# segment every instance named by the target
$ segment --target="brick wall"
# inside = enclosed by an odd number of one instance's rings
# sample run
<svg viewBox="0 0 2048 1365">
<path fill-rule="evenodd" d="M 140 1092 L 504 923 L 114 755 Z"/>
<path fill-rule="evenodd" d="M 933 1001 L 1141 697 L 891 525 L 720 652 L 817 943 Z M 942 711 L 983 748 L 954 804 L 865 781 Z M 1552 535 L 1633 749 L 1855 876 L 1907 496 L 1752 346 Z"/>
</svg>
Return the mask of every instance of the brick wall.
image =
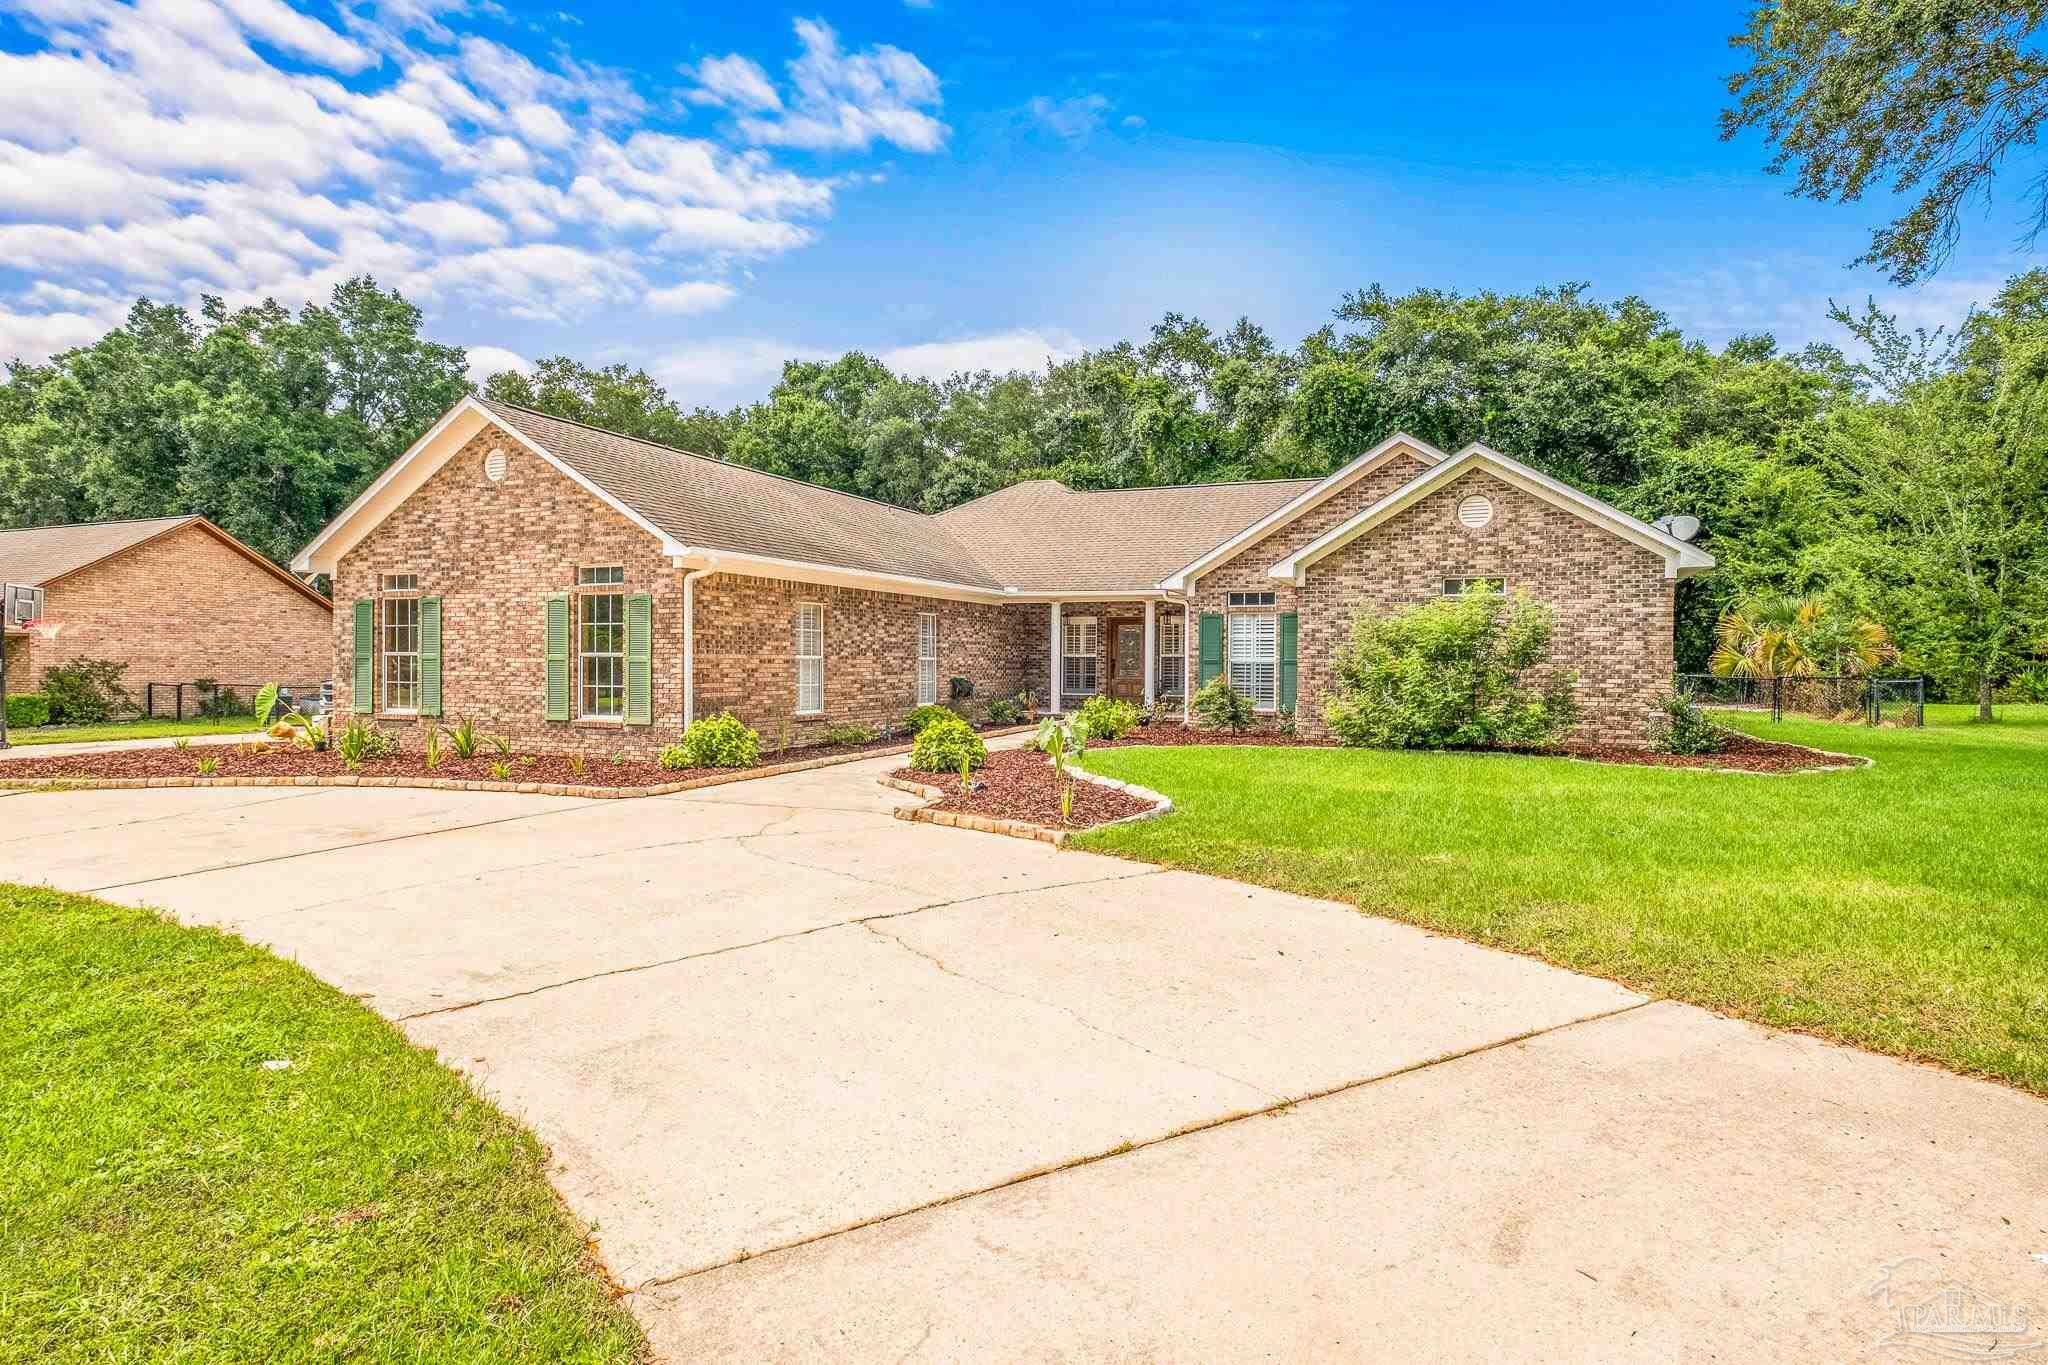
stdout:
<svg viewBox="0 0 2048 1365">
<path fill-rule="evenodd" d="M 1486 473 L 1470 471 L 1310 568 L 1299 602 L 1299 722 L 1306 733 L 1326 733 L 1319 697 L 1329 688 L 1331 657 L 1346 638 L 1360 606 L 1384 612 L 1440 595 L 1444 577 L 1499 576 L 1552 608 L 1556 615 L 1551 659 L 1556 666 L 1576 670 L 1583 721 L 1577 737 L 1615 743 L 1644 743 L 1644 724 L 1658 696 L 1668 685 L 1673 664 L 1673 587 L 1662 558 Z M 1469 530 L 1456 519 L 1457 503 L 1475 492 L 1492 501 L 1494 516 L 1485 528 Z"/>
<path fill-rule="evenodd" d="M 209 679 L 251 690 L 267 682 L 316 683 L 329 678 L 331 612 L 198 525 L 184 526 L 47 585 L 44 615 L 62 626 L 56 640 L 35 640 L 33 667 L 38 687 L 47 670 L 79 657 L 114 660 L 128 665 L 123 684 L 140 704 L 145 684 Z M 26 679 L 10 672 L 9 689 L 28 690 Z"/>
<path fill-rule="evenodd" d="M 39 676 L 35 671 L 33 638 L 25 634 L 8 634 L 0 644 L 5 649 L 6 681 L 9 694 L 22 693 L 38 690 Z"/>
</svg>

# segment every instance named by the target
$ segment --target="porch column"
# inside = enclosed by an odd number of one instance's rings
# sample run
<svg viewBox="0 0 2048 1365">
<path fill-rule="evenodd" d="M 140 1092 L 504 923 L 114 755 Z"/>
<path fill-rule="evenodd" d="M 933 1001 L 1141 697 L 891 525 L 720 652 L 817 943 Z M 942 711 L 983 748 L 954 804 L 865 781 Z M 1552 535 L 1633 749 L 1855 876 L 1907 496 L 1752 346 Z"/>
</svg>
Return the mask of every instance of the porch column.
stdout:
<svg viewBox="0 0 2048 1365">
<path fill-rule="evenodd" d="M 1050 606 L 1050 651 L 1048 697 L 1048 712 L 1055 713 L 1061 712 L 1062 633 L 1061 604 L 1055 600 Z"/>
<path fill-rule="evenodd" d="M 1196 689 L 1195 680 L 1191 675 L 1192 671 L 1187 668 L 1189 641 L 1195 638 L 1191 598 L 1184 601 L 1183 644 L 1181 661 L 1183 705 L 1183 724 L 1192 724 L 1191 700 Z"/>
<path fill-rule="evenodd" d="M 1144 699 L 1146 707 L 1150 708 L 1155 703 L 1155 679 L 1157 650 L 1154 601 L 1147 599 L 1145 603 L 1144 632 Z"/>
</svg>

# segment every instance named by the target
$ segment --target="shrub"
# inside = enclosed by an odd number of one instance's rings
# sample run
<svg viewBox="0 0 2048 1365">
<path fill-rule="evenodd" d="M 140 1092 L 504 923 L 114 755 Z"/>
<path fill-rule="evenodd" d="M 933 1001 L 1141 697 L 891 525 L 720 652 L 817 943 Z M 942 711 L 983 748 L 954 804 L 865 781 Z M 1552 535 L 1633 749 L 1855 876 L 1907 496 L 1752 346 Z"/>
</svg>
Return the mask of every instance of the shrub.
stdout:
<svg viewBox="0 0 2048 1365">
<path fill-rule="evenodd" d="M 1192 711 L 1197 724 L 1202 727 L 1242 733 L 1250 728 L 1255 718 L 1251 699 L 1231 685 L 1226 673 L 1220 673 L 1196 693 L 1192 701 Z"/>
<path fill-rule="evenodd" d="M 930 724 L 944 720 L 960 720 L 959 716 L 949 708 L 934 704 L 916 706 L 904 716 L 902 726 L 905 731 L 914 736 L 920 733 Z"/>
<path fill-rule="evenodd" d="M 1522 675 L 1548 659 L 1553 623 L 1551 611 L 1519 591 L 1512 598 L 1475 589 L 1461 596 L 1437 598 L 1381 618 L 1362 610 L 1354 622 L 1351 640 L 1336 653 L 1333 670 L 1335 685 L 1324 709 L 1331 728 L 1343 744 L 1387 748 L 1481 747 L 1553 744 L 1576 724 L 1575 673 L 1556 671 L 1539 687 L 1525 683 Z"/>
<path fill-rule="evenodd" d="M 194 686 L 199 695 L 195 714 L 204 719 L 222 719 L 250 713 L 244 709 L 240 697 L 232 687 L 221 687 L 213 679 L 196 680 Z"/>
<path fill-rule="evenodd" d="M 9 694 L 6 700 L 6 721 L 9 727 L 34 727 L 50 724 L 52 710 L 50 698 L 42 693 Z"/>
<path fill-rule="evenodd" d="M 872 728 L 857 724 L 841 724 L 832 726 L 825 732 L 826 743 L 834 745 L 859 745 L 872 742 L 877 736 Z"/>
<path fill-rule="evenodd" d="M 919 771 L 957 774 L 965 766 L 972 768 L 981 766 L 986 760 L 986 747 L 982 739 L 959 717 L 949 715 L 945 720 L 935 720 L 919 731 L 912 747 L 910 766 Z"/>
<path fill-rule="evenodd" d="M 473 759 L 478 753 L 483 739 L 472 718 L 465 716 L 454 726 L 448 729 L 449 744 L 456 758 L 460 760 Z"/>
<path fill-rule="evenodd" d="M 212 777 L 218 772 L 219 764 L 218 759 L 214 757 L 202 757 L 197 762 L 197 774 L 201 777 Z"/>
<path fill-rule="evenodd" d="M 1088 738 L 1107 741 L 1120 738 L 1138 724 L 1139 709 L 1130 702 L 1097 695 L 1087 699 L 1078 710 L 1077 719 L 1084 728 Z"/>
<path fill-rule="evenodd" d="M 1290 737 L 1297 735 L 1297 717 L 1295 709 L 1291 707 L 1278 708 L 1275 718 L 1275 729 L 1279 734 Z"/>
<path fill-rule="evenodd" d="M 971 699 L 975 694 L 975 689 L 971 680 L 961 676 L 954 676 L 949 679 L 949 699 L 956 702 Z"/>
<path fill-rule="evenodd" d="M 1015 699 L 1004 697 L 995 697 L 986 704 L 986 715 L 990 724 L 1005 726 L 1016 724 L 1023 714 L 1023 709 Z"/>
<path fill-rule="evenodd" d="M 357 769 L 367 760 L 389 757 L 397 747 L 391 736 L 364 720 L 357 718 L 348 722 L 335 742 L 335 747 L 346 767 L 353 770 Z"/>
<path fill-rule="evenodd" d="M 1653 748 L 1661 752 L 1679 755 L 1700 755 L 1718 753 L 1725 747 L 1727 735 L 1724 729 L 1709 718 L 1689 690 L 1675 689 L 1659 700 L 1659 712 L 1649 720 L 1648 733 Z"/>
<path fill-rule="evenodd" d="M 127 669 L 127 664 L 79 657 L 64 665 L 50 669 L 45 675 L 44 690 L 50 702 L 52 719 L 73 724 L 92 724 L 101 723 L 133 709 L 133 703 L 121 680 Z"/>
<path fill-rule="evenodd" d="M 740 768 L 758 764 L 760 751 L 759 735 L 727 710 L 717 715 L 698 719 L 688 727 L 679 743 L 664 750 L 660 757 L 661 766 L 672 770 L 690 768 Z"/>
</svg>

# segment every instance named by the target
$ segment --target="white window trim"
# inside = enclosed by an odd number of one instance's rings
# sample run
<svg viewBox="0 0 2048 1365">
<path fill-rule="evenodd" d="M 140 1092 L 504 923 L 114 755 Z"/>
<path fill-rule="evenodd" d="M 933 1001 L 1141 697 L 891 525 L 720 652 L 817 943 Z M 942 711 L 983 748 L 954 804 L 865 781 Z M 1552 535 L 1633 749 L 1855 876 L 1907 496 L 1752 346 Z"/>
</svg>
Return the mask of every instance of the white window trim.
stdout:
<svg viewBox="0 0 2048 1365">
<path fill-rule="evenodd" d="M 419 712 L 418 698 L 422 684 L 420 659 L 421 623 L 418 604 L 422 595 L 416 588 L 385 593 L 378 598 L 375 645 L 378 656 L 377 713 L 390 716 L 416 716 Z M 413 602 L 412 636 L 413 648 L 409 651 L 394 651 L 390 646 L 390 605 L 397 602 Z M 391 701 L 393 685 L 392 664 L 395 659 L 410 658 L 413 662 L 411 686 L 415 704 L 409 706 L 393 705 Z"/>
<path fill-rule="evenodd" d="M 938 638 L 939 616 L 937 612 L 920 612 L 918 619 L 917 705 L 936 705 L 938 701 Z"/>
<path fill-rule="evenodd" d="M 1239 609 L 1226 614 L 1224 674 L 1230 679 L 1231 685 L 1253 699 L 1255 712 L 1271 714 L 1278 711 L 1279 660 L 1278 611 L 1264 609 Z M 1236 624 L 1238 620 L 1265 621 L 1270 624 L 1271 658 L 1252 656 L 1240 659 L 1237 650 Z M 1235 669 L 1241 662 L 1253 670 L 1262 664 L 1270 664 L 1272 681 L 1272 701 L 1262 705 L 1254 689 L 1238 686 Z M 1252 644 L 1260 643 L 1254 636 Z"/>
<path fill-rule="evenodd" d="M 623 583 L 581 585 L 577 595 L 577 615 L 575 623 L 575 673 L 576 719 L 580 722 L 623 723 L 626 697 L 626 592 Z M 588 604 L 594 598 L 616 598 L 618 602 L 617 621 L 610 623 L 617 631 L 618 649 L 614 651 L 592 651 L 587 648 Z M 587 662 L 597 658 L 612 658 L 616 660 L 618 711 L 609 713 L 591 710 L 591 687 Z"/>
<path fill-rule="evenodd" d="M 1062 617 L 1061 657 L 1062 698 L 1069 694 L 1083 698 L 1100 695 L 1102 682 L 1100 665 L 1101 643 L 1099 620 L 1093 616 Z M 1094 686 L 1079 685 L 1071 681 L 1067 665 L 1070 660 L 1089 660 L 1094 676 Z M 1092 636 L 1095 646 L 1092 652 L 1074 653 L 1069 650 L 1069 632 L 1084 626 Z"/>
<path fill-rule="evenodd" d="M 1177 698 L 1185 695 L 1186 681 L 1186 645 L 1184 620 L 1167 614 L 1158 621 L 1158 671 L 1157 684 L 1159 696 Z M 1169 635 L 1177 637 L 1173 645 L 1168 644 Z M 1172 679 L 1172 690 L 1168 690 L 1168 679 Z"/>
<path fill-rule="evenodd" d="M 821 601 L 799 601 L 793 626 L 796 673 L 797 703 L 794 714 L 801 716 L 824 715 L 826 678 L 825 657 L 825 607 Z M 814 660 L 817 668 L 817 706 L 809 708 L 804 706 L 804 665 Z M 816 614 L 817 654 L 803 653 L 805 615 L 811 612 Z"/>
</svg>

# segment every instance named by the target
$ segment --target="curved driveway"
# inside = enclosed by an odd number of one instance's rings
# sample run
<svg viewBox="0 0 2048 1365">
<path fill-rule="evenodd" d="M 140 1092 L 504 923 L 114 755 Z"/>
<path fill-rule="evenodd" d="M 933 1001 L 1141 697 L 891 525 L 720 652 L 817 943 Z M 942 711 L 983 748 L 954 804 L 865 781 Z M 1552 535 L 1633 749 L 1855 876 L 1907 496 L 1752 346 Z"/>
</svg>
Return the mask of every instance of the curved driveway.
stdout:
<svg viewBox="0 0 2048 1365">
<path fill-rule="evenodd" d="M 1835 1359 L 1874 1349 L 1911 1304 L 1952 1282 L 2048 1321 L 2047 1105 L 2004 1088 L 1757 1028 L 1320 902 L 1032 843 L 896 821 L 883 759 L 661 798 L 618 802 L 382 789 L 243 789 L 9 794 L 0 798 L 0 876 L 147 904 L 269 944 L 385 1014 L 536 1129 L 552 1150 L 556 1183 L 596 1236 L 660 1351 L 676 1358 L 1156 1358 Z"/>
</svg>

